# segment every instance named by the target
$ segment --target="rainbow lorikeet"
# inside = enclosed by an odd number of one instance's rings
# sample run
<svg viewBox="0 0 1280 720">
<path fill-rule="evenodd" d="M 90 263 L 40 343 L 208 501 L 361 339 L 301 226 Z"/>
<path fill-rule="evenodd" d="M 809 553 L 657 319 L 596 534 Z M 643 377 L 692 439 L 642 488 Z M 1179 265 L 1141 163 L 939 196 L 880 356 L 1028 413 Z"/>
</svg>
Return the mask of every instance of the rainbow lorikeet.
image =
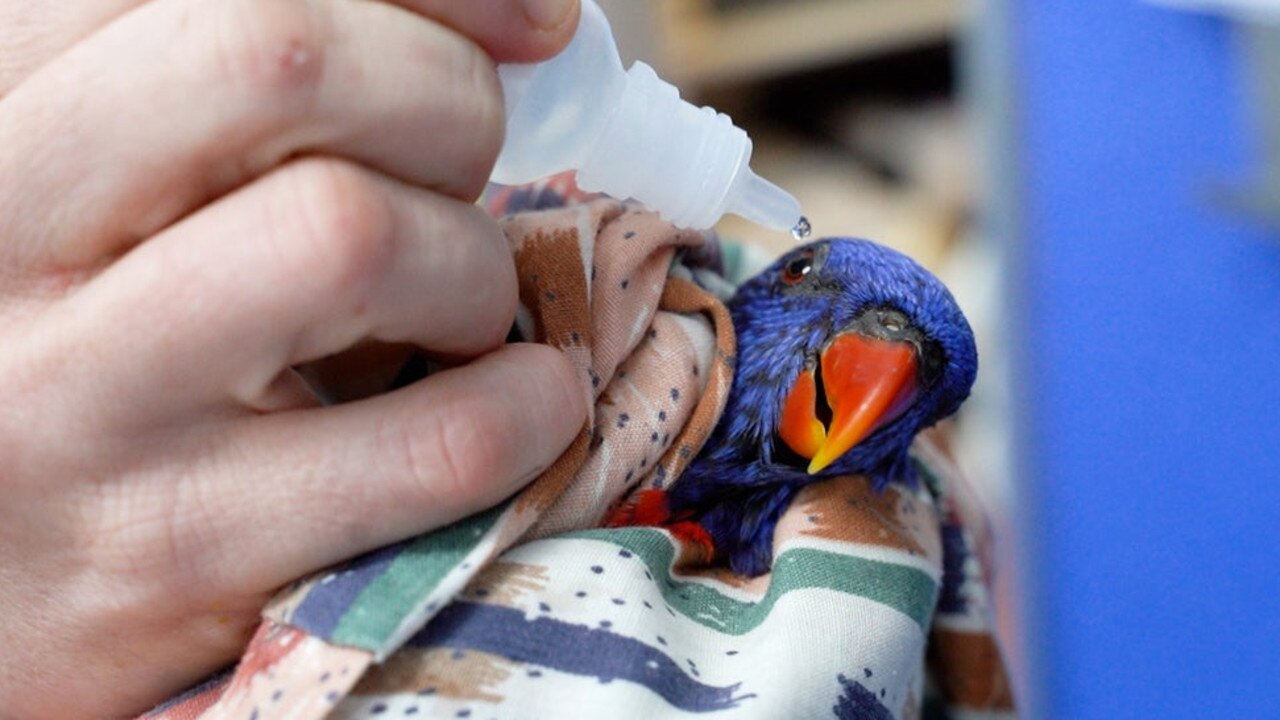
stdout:
<svg viewBox="0 0 1280 720">
<path fill-rule="evenodd" d="M 918 481 L 907 451 L 917 433 L 955 412 L 969 393 L 976 376 L 977 356 L 973 333 L 952 295 L 935 276 L 901 253 L 865 240 L 839 238 L 818 240 L 791 251 L 741 286 L 728 304 L 739 342 L 736 371 L 722 418 L 696 459 L 668 489 L 644 491 L 609 517 L 610 525 L 666 525 L 676 534 L 699 543 L 741 575 L 756 576 L 770 570 L 774 529 L 785 508 L 805 485 L 835 476 L 864 475 L 878 491 L 894 481 L 912 485 Z"/>
</svg>

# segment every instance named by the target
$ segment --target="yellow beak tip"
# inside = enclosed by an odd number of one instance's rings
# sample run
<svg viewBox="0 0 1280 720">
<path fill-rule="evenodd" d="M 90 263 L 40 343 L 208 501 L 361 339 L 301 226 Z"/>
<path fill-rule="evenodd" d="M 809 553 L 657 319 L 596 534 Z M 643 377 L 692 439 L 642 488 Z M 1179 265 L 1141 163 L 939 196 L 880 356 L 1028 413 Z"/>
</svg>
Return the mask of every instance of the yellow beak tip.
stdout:
<svg viewBox="0 0 1280 720">
<path fill-rule="evenodd" d="M 831 460 L 819 457 L 816 457 L 811 460 L 806 472 L 810 475 L 814 475 L 825 469 L 831 462 Z"/>
</svg>

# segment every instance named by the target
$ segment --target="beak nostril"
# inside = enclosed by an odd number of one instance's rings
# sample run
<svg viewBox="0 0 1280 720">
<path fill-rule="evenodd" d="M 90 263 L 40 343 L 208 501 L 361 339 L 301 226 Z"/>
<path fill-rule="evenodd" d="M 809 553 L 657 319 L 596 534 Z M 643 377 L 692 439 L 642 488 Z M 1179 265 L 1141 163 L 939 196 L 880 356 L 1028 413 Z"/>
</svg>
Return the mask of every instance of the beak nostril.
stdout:
<svg viewBox="0 0 1280 720">
<path fill-rule="evenodd" d="M 877 309 L 869 319 L 872 325 L 878 325 L 885 335 L 894 338 L 901 336 L 911 328 L 911 324 L 904 314 L 896 310 L 890 309 Z M 872 332 L 873 335 L 879 334 Z"/>
</svg>

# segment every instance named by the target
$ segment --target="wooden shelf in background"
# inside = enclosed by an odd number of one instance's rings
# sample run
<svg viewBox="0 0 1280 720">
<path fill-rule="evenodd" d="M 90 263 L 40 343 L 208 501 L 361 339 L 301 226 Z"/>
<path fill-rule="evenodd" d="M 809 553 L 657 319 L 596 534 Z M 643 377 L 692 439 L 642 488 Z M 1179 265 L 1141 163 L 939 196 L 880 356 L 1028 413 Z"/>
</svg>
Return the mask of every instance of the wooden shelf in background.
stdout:
<svg viewBox="0 0 1280 720">
<path fill-rule="evenodd" d="M 780 1 L 749 5 L 739 10 L 715 11 L 707 0 L 663 0 L 661 19 L 665 63 L 677 85 L 693 88 L 760 79 L 938 42 L 950 37 L 963 20 L 966 7 L 962 0 L 808 0 L 804 2 Z"/>
</svg>

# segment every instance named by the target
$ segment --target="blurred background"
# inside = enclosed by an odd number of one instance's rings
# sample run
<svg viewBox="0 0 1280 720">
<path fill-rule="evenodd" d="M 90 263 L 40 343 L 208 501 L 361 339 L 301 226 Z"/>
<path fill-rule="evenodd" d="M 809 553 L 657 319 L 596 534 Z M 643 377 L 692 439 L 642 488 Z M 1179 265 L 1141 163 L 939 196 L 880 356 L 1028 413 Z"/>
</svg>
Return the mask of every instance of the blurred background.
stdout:
<svg viewBox="0 0 1280 720">
<path fill-rule="evenodd" d="M 937 272 L 950 284 L 977 331 L 982 362 L 978 386 L 953 429 L 956 455 L 988 506 L 999 542 L 998 618 L 1024 718 L 1280 717 L 1280 109 L 1280 0 L 1077 0 L 1073 2 L 1002 0 L 603 0 L 626 61 L 644 58 L 688 97 L 731 114 L 755 141 L 755 169 L 799 197 L 817 235 L 859 235 L 901 248 Z M 791 239 L 729 220 L 722 233 L 777 254 Z"/>
</svg>

